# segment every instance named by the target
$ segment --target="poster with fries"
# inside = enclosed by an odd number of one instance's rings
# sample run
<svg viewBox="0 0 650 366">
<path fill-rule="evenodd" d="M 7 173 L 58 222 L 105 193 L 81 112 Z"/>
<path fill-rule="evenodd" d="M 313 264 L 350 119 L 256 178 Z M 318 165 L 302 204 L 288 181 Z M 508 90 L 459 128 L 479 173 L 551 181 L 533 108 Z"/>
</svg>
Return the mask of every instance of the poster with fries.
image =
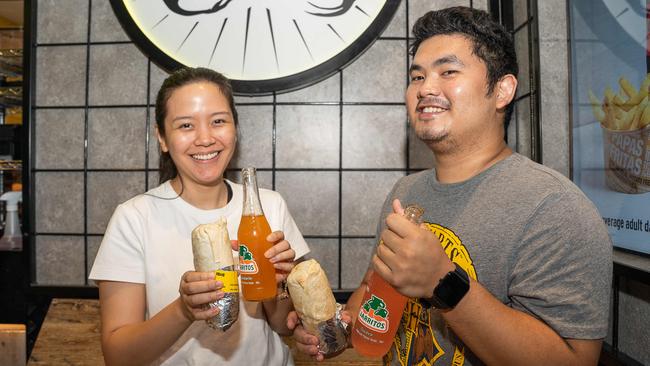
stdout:
<svg viewBox="0 0 650 366">
<path fill-rule="evenodd" d="M 647 43 L 648 23 L 645 16 L 645 2 L 620 2 L 629 6 L 625 12 L 620 9 L 613 9 L 610 2 L 578 0 L 571 2 L 572 111 L 572 178 L 597 206 L 609 231 L 615 246 L 650 255 L 650 68 Z M 625 25 L 621 23 L 621 14 L 625 14 Z"/>
</svg>

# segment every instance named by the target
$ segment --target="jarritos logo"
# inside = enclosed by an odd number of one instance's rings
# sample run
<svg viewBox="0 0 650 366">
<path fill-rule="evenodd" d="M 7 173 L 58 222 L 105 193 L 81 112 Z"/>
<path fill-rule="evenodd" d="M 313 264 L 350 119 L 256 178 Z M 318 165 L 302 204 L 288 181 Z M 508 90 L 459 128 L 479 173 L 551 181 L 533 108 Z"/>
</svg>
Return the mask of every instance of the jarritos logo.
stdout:
<svg viewBox="0 0 650 366">
<path fill-rule="evenodd" d="M 240 260 L 239 267 L 241 273 L 250 274 L 254 274 L 258 273 L 258 266 L 254 259 L 253 254 L 249 250 L 246 245 L 240 244 L 239 249 L 239 254 Z"/>
<path fill-rule="evenodd" d="M 388 310 L 383 299 L 371 294 L 371 298 L 366 301 L 361 308 L 358 318 L 365 325 L 371 329 L 380 333 L 386 333 L 388 330 Z"/>
</svg>

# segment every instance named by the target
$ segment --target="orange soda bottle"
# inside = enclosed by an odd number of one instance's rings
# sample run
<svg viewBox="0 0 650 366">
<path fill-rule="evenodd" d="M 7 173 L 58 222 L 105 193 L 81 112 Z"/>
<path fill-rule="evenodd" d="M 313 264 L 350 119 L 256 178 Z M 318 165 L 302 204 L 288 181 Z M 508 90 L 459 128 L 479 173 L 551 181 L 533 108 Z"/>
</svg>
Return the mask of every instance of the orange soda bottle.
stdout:
<svg viewBox="0 0 650 366">
<path fill-rule="evenodd" d="M 351 341 L 354 348 L 358 353 L 368 357 L 381 357 L 388 353 L 400 323 L 405 306 L 408 298 L 398 292 L 378 274 L 373 271 L 368 281 L 358 315 L 351 332 Z M 423 209 L 416 205 L 409 205 L 404 212 L 404 216 L 414 223 L 420 225 Z"/>
<path fill-rule="evenodd" d="M 242 215 L 238 230 L 239 256 L 240 279 L 243 298 L 248 301 L 260 301 L 275 298 L 277 291 L 277 286 L 275 278 L 275 269 L 273 265 L 263 254 L 274 245 L 265 239 L 272 231 L 264 215 L 259 197 L 255 168 L 250 167 L 242 169 L 243 191 L 244 195 Z"/>
</svg>

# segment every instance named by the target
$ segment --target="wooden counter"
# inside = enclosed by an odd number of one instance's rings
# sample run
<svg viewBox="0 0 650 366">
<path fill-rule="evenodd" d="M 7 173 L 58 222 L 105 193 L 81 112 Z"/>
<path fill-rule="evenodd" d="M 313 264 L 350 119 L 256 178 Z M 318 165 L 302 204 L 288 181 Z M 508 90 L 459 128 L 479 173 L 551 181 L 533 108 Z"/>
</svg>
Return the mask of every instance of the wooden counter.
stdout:
<svg viewBox="0 0 650 366">
<path fill-rule="evenodd" d="M 100 339 L 99 305 L 98 300 L 53 299 L 39 333 L 33 349 L 28 361 L 28 365 L 104 365 L 101 348 Z"/>
<path fill-rule="evenodd" d="M 99 304 L 97 300 L 65 299 L 53 299 L 29 359 L 28 365 L 104 365 L 100 342 Z M 358 366 L 372 366 L 381 365 L 381 361 L 361 357 L 351 348 L 335 358 L 318 363 L 299 353 L 292 347 L 292 351 L 296 366 L 327 365 Z M 291 339 L 286 339 L 287 343 L 292 346 Z"/>
<path fill-rule="evenodd" d="M 24 324 L 0 324 L 0 365 L 25 365 L 26 349 L 26 328 Z"/>
</svg>

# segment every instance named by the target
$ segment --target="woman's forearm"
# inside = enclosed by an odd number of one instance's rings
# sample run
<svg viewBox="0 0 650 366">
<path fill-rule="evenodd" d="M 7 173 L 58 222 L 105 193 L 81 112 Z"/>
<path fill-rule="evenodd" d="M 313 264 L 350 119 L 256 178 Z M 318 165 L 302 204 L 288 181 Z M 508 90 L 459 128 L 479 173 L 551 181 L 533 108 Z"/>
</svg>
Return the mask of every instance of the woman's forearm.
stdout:
<svg viewBox="0 0 650 366">
<path fill-rule="evenodd" d="M 125 325 L 104 334 L 102 342 L 104 357 L 107 365 L 141 365 L 150 363 L 156 359 L 172 346 L 192 323 L 183 313 L 180 298 L 171 303 L 153 317 L 143 322 Z"/>
</svg>

